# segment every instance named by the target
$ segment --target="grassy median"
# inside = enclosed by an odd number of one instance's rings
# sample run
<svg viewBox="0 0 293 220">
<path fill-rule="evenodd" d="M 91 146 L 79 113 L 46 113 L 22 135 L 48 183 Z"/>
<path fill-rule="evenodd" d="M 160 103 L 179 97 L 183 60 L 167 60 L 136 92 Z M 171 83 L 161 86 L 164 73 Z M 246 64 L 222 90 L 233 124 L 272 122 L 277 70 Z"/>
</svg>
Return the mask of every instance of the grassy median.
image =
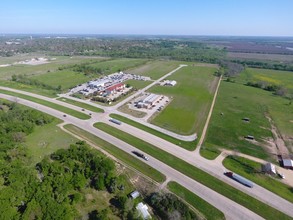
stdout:
<svg viewBox="0 0 293 220">
<path fill-rule="evenodd" d="M 81 102 L 79 102 L 75 100 L 70 99 L 61 97 L 62 98 L 58 98 L 58 100 L 64 102 L 80 107 L 94 112 L 99 113 L 104 113 L 104 110 L 100 108 L 96 107 L 92 105 Z"/>
<path fill-rule="evenodd" d="M 185 161 L 178 158 L 146 142 L 120 130 L 106 124 L 102 123 L 96 123 L 95 127 L 114 136 L 139 149 L 161 161 L 177 170 L 187 176 L 206 186 L 230 199 L 247 208 L 261 216 L 267 219 L 291 219 L 290 217 L 274 208 L 273 208 L 266 204 L 227 184 L 222 181 L 195 167 Z"/>
<path fill-rule="evenodd" d="M 185 141 L 179 140 L 163 133 L 158 131 L 154 129 L 139 123 L 120 115 L 114 114 L 110 114 L 110 118 L 111 117 L 123 122 L 140 129 L 159 137 L 163 139 L 181 147 L 188 150 L 193 150 L 196 148 L 197 140 L 193 141 Z"/>
<path fill-rule="evenodd" d="M 4 90 L 0 89 L 0 93 L 1 93 L 17 97 L 25 99 L 42 105 L 49 107 L 73 116 L 78 118 L 81 119 L 85 120 L 90 118 L 90 116 L 71 109 L 54 103 L 44 100 L 30 96 L 15 92 Z"/>
<path fill-rule="evenodd" d="M 205 218 L 209 220 L 210 219 L 216 220 L 225 219 L 225 217 L 223 213 L 219 210 L 201 198 L 190 191 L 179 184 L 175 182 L 169 182 L 168 185 L 168 189 L 175 194 L 183 199 L 197 210 L 202 214 L 203 214 Z"/>
</svg>

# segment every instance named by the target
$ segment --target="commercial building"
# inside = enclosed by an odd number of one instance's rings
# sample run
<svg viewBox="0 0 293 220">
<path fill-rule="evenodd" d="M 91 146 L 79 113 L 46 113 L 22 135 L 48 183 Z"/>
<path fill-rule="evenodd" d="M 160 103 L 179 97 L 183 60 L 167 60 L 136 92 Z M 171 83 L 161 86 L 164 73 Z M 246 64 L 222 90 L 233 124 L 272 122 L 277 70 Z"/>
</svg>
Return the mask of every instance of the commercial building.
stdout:
<svg viewBox="0 0 293 220">
<path fill-rule="evenodd" d="M 276 170 L 275 165 L 272 164 L 272 163 L 268 163 L 263 166 L 263 171 L 270 174 L 276 174 Z"/>
<path fill-rule="evenodd" d="M 118 91 L 120 91 L 124 89 L 125 88 L 125 84 L 121 83 L 117 83 L 117 84 L 111 86 L 106 89 L 105 92 L 108 94 L 112 94 Z"/>
<path fill-rule="evenodd" d="M 139 100 L 136 102 L 136 106 L 139 108 L 151 108 L 153 104 L 154 105 L 157 101 L 159 101 L 161 96 L 156 94 L 150 94 L 148 95 L 143 97 Z"/>
</svg>

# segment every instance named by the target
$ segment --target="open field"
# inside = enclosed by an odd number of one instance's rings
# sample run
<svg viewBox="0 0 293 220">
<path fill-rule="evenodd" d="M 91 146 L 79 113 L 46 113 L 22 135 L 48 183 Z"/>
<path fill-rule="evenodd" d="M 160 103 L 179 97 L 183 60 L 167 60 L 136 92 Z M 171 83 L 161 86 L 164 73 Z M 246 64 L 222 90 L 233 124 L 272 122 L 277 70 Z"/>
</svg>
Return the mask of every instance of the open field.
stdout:
<svg viewBox="0 0 293 220">
<path fill-rule="evenodd" d="M 87 62 L 97 62 L 105 60 L 107 58 L 95 57 L 96 58 L 90 57 L 73 57 L 55 56 L 56 60 L 53 60 L 46 64 L 31 66 L 33 65 L 28 65 L 20 64 L 7 67 L 4 67 L 0 68 L 0 79 L 3 80 L 10 80 L 12 75 L 14 74 L 18 75 L 19 74 L 24 74 L 30 76 L 45 74 L 49 72 L 47 71 L 53 72 L 57 71 L 59 66 L 60 67 L 70 64 L 79 64 Z M 15 59 L 20 60 L 24 60 L 26 59 L 22 59 L 16 58 Z M 15 58 L 10 58 L 13 59 Z"/>
<path fill-rule="evenodd" d="M 139 123 L 127 118 L 120 115 L 114 114 L 110 114 L 110 117 L 117 119 L 119 119 L 118 120 L 133 126 L 150 133 L 163 139 L 179 146 L 188 150 L 194 150 L 196 147 L 197 140 L 192 142 L 182 141 L 167 135 L 151 128 Z"/>
<path fill-rule="evenodd" d="M 232 52 L 228 52 L 227 55 L 228 58 L 235 59 L 239 59 L 256 60 L 272 61 L 289 62 L 293 62 L 293 55 L 272 54 L 251 53 L 242 53 Z"/>
<path fill-rule="evenodd" d="M 225 219 L 225 217 L 223 213 L 213 206 L 208 203 L 207 202 L 191 192 L 179 184 L 175 182 L 169 182 L 168 185 L 168 189 L 175 194 L 180 197 L 197 210 L 208 220 L 216 220 Z"/>
<path fill-rule="evenodd" d="M 120 130 L 106 124 L 102 123 L 97 123 L 93 125 L 99 129 L 117 138 L 118 138 L 135 147 L 170 166 L 187 176 L 193 179 L 219 193 L 247 208 L 261 216 L 266 219 L 291 219 L 290 217 L 279 211 L 267 205 L 239 190 L 229 185 L 201 170 L 191 165 L 185 161 L 178 158 L 146 142 Z"/>
<path fill-rule="evenodd" d="M 89 142 L 90 142 L 104 150 L 125 164 L 126 164 L 132 167 L 147 176 L 148 176 L 157 182 L 162 182 L 165 180 L 165 176 L 145 163 L 141 162 L 140 160 L 117 148 L 113 145 L 103 140 L 98 137 L 91 134 L 73 125 L 65 125 L 64 128 L 76 135 Z"/>
<path fill-rule="evenodd" d="M 65 92 L 69 91 L 67 90 L 76 86 L 76 85 L 84 83 L 90 80 L 91 80 L 91 78 L 83 74 L 68 70 L 64 70 L 62 71 L 58 71 L 50 73 L 43 74 L 35 76 L 32 76 L 31 78 L 39 81 L 47 85 L 54 87 L 61 86 L 61 91 Z"/>
<path fill-rule="evenodd" d="M 61 97 L 63 98 L 58 98 L 58 100 L 68 103 L 73 105 L 78 106 L 85 109 L 95 112 L 99 113 L 103 113 L 104 111 L 104 110 L 99 108 L 92 105 L 91 105 L 84 103 L 80 102 L 70 99 L 65 98 Z"/>
<path fill-rule="evenodd" d="M 132 79 L 130 80 L 125 81 L 125 84 L 129 84 L 133 87 L 137 89 L 141 89 L 147 86 L 152 83 L 151 81 L 147 81 L 133 80 Z"/>
<path fill-rule="evenodd" d="M 54 119 L 54 121 L 49 124 L 42 126 L 37 126 L 33 133 L 32 133 L 26 137 L 25 145 L 27 146 L 29 156 L 31 157 L 32 162 L 34 165 L 38 162 L 42 160 L 45 156 L 49 155 L 57 150 L 61 148 L 67 148 L 72 144 L 76 143 L 77 139 L 74 137 L 63 131 L 58 127 L 57 128 L 57 124 L 61 123 L 62 121 L 58 119 Z"/>
<path fill-rule="evenodd" d="M 293 202 L 293 192 L 291 187 L 275 179 L 279 177 L 272 177 L 261 172 L 261 164 L 247 159 L 245 158 L 234 156 L 229 156 L 223 161 L 223 165 L 228 169 L 234 172 L 251 180 L 261 186 L 291 202 Z"/>
<path fill-rule="evenodd" d="M 65 113 L 81 119 L 85 120 L 90 118 L 91 117 L 85 114 L 71 109 L 57 104 L 40 99 L 30 96 L 18 93 L 0 89 L 0 93 L 6 94 L 32 101 L 43 105 L 57 110 L 61 111 Z"/>
<path fill-rule="evenodd" d="M 218 78 L 213 75 L 217 68 L 198 66 L 188 66 L 179 70 L 167 79 L 178 81 L 174 87 L 160 86 L 152 87 L 148 92 L 165 95 L 173 99 L 163 111 L 150 122 L 156 125 L 180 134 L 189 135 L 197 132 L 201 132 L 202 128 L 204 125 L 213 97 L 217 84 Z"/>
<path fill-rule="evenodd" d="M 250 68 L 246 68 L 237 78 L 237 82 L 245 83 L 248 82 L 254 82 L 263 81 L 268 83 L 269 84 L 273 84 L 283 86 L 288 89 L 293 93 L 293 82 L 292 84 L 293 78 L 293 73 L 288 71 L 269 70 L 265 69 Z"/>
<path fill-rule="evenodd" d="M 104 75 L 106 75 L 120 71 L 125 71 L 132 68 L 142 65 L 148 61 L 147 59 L 136 59 L 124 58 L 120 58 L 118 59 L 112 59 L 108 61 L 103 62 L 89 65 L 89 66 L 101 69 Z"/>
<path fill-rule="evenodd" d="M 126 71 L 129 73 L 133 73 L 132 74 L 147 76 L 151 77 L 151 79 L 157 79 L 161 77 L 174 69 L 179 66 L 182 62 L 178 61 L 167 61 L 158 60 L 154 61 L 150 61 L 146 63 L 146 64 Z"/>
</svg>

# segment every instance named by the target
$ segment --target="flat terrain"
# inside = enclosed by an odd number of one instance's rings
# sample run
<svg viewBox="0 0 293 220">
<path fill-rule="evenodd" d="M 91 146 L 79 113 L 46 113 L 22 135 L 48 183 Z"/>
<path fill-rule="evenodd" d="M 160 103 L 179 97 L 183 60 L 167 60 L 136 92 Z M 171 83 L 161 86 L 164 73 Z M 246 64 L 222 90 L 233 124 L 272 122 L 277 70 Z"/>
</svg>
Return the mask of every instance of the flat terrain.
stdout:
<svg viewBox="0 0 293 220">
<path fill-rule="evenodd" d="M 54 121 L 49 124 L 42 126 L 37 126 L 33 133 L 32 133 L 26 137 L 25 145 L 27 146 L 28 152 L 33 164 L 35 164 L 40 161 L 45 157 L 43 156 L 49 155 L 57 150 L 61 148 L 68 148 L 70 144 L 75 144 L 78 139 L 68 134 L 60 129 L 57 125 L 58 124 L 62 122 L 62 121 L 58 119 L 54 119 Z"/>
<path fill-rule="evenodd" d="M 154 61 L 150 61 L 144 65 L 140 66 L 136 68 L 131 69 L 126 72 L 139 75 L 148 76 L 152 78 L 150 79 L 158 79 L 167 73 L 171 71 L 180 65 L 183 62 L 177 61 L 167 61 L 158 60 Z"/>
<path fill-rule="evenodd" d="M 112 59 L 107 61 L 89 65 L 89 66 L 101 69 L 103 74 L 107 75 L 116 72 L 121 71 L 125 71 L 129 69 L 134 68 L 141 65 L 145 64 L 148 60 L 146 59 L 136 59 L 124 58 L 120 58 L 118 59 Z"/>
<path fill-rule="evenodd" d="M 242 73 L 235 79 L 236 83 L 231 83 L 224 81 L 221 84 L 218 97 L 208 130 L 206 139 L 203 145 L 202 151 L 202 155 L 209 157 L 207 150 L 210 152 L 220 148 L 225 148 L 237 151 L 264 159 L 268 159 L 278 153 L 274 141 L 272 133 L 272 126 L 267 117 L 268 116 L 272 119 L 272 123 L 277 127 L 277 132 L 279 132 L 284 140 L 288 149 L 292 149 L 293 127 L 291 121 L 293 117 L 293 105 L 289 105 L 289 100 L 272 94 L 272 92 L 267 91 L 257 88 L 246 86 L 243 84 L 248 71 L 252 71 L 250 68 Z M 293 75 L 282 71 L 271 71 L 261 70 L 263 74 L 266 73 L 266 79 L 275 80 L 288 80 L 293 81 Z M 248 135 L 255 136 L 255 141 L 247 141 L 244 137 Z M 246 117 L 250 118 L 250 122 L 244 122 L 242 119 Z M 283 72 L 285 76 L 281 75 Z"/>
<path fill-rule="evenodd" d="M 145 87 L 151 83 L 151 81 L 146 81 L 132 80 L 133 79 L 125 81 L 125 84 L 129 84 L 133 87 L 137 89 L 141 89 Z"/>
<path fill-rule="evenodd" d="M 227 55 L 228 58 L 235 59 L 239 59 L 256 60 L 274 61 L 287 62 L 293 62 L 293 55 L 272 54 L 252 53 L 246 53 L 228 52 Z"/>
<path fill-rule="evenodd" d="M 247 68 L 242 72 L 238 78 L 237 76 L 237 82 L 241 82 L 245 83 L 249 81 L 252 82 L 257 82 L 261 81 L 266 82 L 269 84 L 273 84 L 281 86 L 283 86 L 293 92 L 293 82 L 292 84 L 293 77 L 293 73 L 288 71 L 269 70 L 267 69 Z"/>
<path fill-rule="evenodd" d="M 54 87 L 61 86 L 61 88 L 65 93 L 69 89 L 76 86 L 76 85 L 84 83 L 92 79 L 89 77 L 83 74 L 68 70 L 62 70 L 64 71 L 59 71 L 53 72 L 31 77 L 33 79 L 37 80 L 46 84 L 47 85 Z"/>
<path fill-rule="evenodd" d="M 151 123 L 180 134 L 189 135 L 201 131 L 207 116 L 209 108 L 211 104 L 218 80 L 218 78 L 213 75 L 216 70 L 216 67 L 192 66 L 188 66 L 179 70 L 166 79 L 176 80 L 177 84 L 173 87 L 159 86 L 152 87 L 148 92 L 165 95 L 172 99 L 171 103 L 167 105 L 167 107 L 151 121 Z"/>
</svg>

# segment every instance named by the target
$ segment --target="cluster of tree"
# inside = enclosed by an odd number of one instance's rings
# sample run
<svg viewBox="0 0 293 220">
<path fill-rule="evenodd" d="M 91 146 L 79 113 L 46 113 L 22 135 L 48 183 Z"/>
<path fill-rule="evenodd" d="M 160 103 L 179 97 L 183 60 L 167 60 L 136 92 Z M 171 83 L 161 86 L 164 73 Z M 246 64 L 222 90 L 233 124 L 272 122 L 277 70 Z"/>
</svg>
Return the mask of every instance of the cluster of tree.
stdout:
<svg viewBox="0 0 293 220">
<path fill-rule="evenodd" d="M 174 195 L 169 193 L 165 194 L 158 193 L 154 193 L 149 196 L 148 201 L 149 205 L 152 207 L 155 212 L 155 214 L 159 216 L 162 219 L 178 219 L 191 220 L 198 219 L 197 215 L 189 209 L 189 207 L 175 196 Z"/>
<path fill-rule="evenodd" d="M 220 61 L 220 68 L 221 66 L 220 72 L 225 76 L 230 77 L 234 77 L 241 73 L 244 69 L 244 66 L 240 64 L 228 61 L 222 61 L 224 60 Z"/>
<path fill-rule="evenodd" d="M 24 74 L 18 74 L 20 75 L 13 74 L 11 80 L 15 82 L 18 82 L 23 84 L 35 86 L 39 88 L 50 90 L 52 90 L 60 92 L 62 89 L 61 85 L 56 86 L 56 87 L 50 85 L 44 84 L 46 83 L 41 82 L 38 80 L 31 78 Z"/>
<path fill-rule="evenodd" d="M 233 62 L 238 63 L 243 65 L 247 65 L 247 66 L 255 68 L 271 69 L 278 70 L 289 71 L 293 71 L 293 65 L 289 63 L 283 63 L 277 62 L 279 63 L 266 61 L 261 61 L 243 60 L 233 60 Z"/>
<path fill-rule="evenodd" d="M 197 42 L 191 39 L 174 39 L 162 38 L 158 39 L 146 38 L 98 38 L 88 39 L 79 37 L 81 38 L 76 38 L 58 39 L 54 38 L 48 39 L 42 38 L 38 38 L 31 40 L 27 39 L 23 39 L 19 45 L 0 45 L 3 49 L 0 52 L 0 56 L 9 56 L 16 54 L 38 52 L 44 52 L 53 55 L 69 55 L 67 56 L 76 55 L 96 55 L 114 57 L 145 58 L 164 58 L 187 61 L 199 61 L 215 63 L 224 56 L 225 52 L 223 49 L 219 49 L 215 47 L 210 47 L 206 44 L 201 42 Z"/>
</svg>

